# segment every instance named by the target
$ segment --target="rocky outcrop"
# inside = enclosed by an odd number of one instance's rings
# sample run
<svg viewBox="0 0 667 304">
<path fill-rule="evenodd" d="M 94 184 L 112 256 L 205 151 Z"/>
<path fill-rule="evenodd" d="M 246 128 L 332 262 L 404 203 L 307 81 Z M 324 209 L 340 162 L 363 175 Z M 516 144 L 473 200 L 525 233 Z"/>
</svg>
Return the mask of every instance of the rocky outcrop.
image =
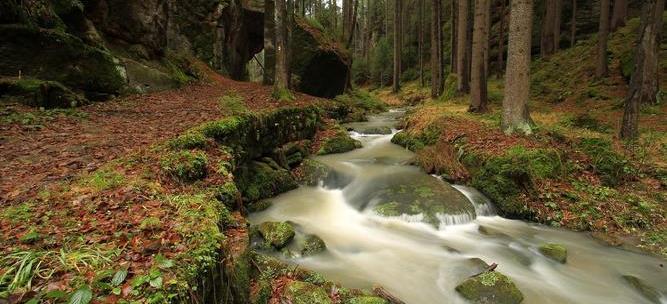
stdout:
<svg viewBox="0 0 667 304">
<path fill-rule="evenodd" d="M 473 303 L 478 303 L 517 304 L 523 302 L 523 296 L 521 292 L 510 278 L 496 271 L 488 271 L 476 276 L 471 277 L 460 284 L 456 287 L 456 291 L 465 298 Z"/>
</svg>

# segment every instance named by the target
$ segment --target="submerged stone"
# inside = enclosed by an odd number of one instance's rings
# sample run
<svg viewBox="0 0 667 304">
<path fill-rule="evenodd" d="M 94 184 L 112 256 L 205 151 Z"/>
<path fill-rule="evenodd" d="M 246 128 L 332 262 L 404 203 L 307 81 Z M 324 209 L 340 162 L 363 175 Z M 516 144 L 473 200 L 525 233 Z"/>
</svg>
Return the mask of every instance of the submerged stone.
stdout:
<svg viewBox="0 0 667 304">
<path fill-rule="evenodd" d="M 295 235 L 295 231 L 291 224 L 284 222 L 265 222 L 259 225 L 258 230 L 261 235 L 265 240 L 269 244 L 278 249 L 284 248 L 293 239 Z"/>
<path fill-rule="evenodd" d="M 553 243 L 549 243 L 543 245 L 539 247 L 539 251 L 545 256 L 554 260 L 560 263 L 566 263 L 567 257 L 567 249 L 562 245 Z"/>
<path fill-rule="evenodd" d="M 390 303 L 386 300 L 382 298 L 373 296 L 359 296 L 361 297 L 356 297 L 352 298 L 346 302 L 344 303 L 349 304 L 388 304 Z"/>
<path fill-rule="evenodd" d="M 315 255 L 322 252 L 326 250 L 326 245 L 324 241 L 319 237 L 315 235 L 310 235 L 306 237 L 306 238 L 303 249 L 301 250 L 301 254 L 304 256 L 310 256 Z"/>
<path fill-rule="evenodd" d="M 332 302 L 324 288 L 318 286 L 310 283 L 298 281 L 291 281 L 285 288 L 284 292 L 284 296 L 290 303 L 295 304 L 331 304 Z"/>
<path fill-rule="evenodd" d="M 496 271 L 490 271 L 467 279 L 456 287 L 456 291 L 460 293 L 465 298 L 473 303 L 488 304 L 494 303 L 497 304 L 517 304 L 523 302 L 523 296 L 521 292 L 510 278 Z"/>
<path fill-rule="evenodd" d="M 629 284 L 637 291 L 653 303 L 659 304 L 662 301 L 660 300 L 661 296 L 660 293 L 653 287 L 649 285 L 638 277 L 630 275 L 622 275 L 623 279 Z"/>
</svg>

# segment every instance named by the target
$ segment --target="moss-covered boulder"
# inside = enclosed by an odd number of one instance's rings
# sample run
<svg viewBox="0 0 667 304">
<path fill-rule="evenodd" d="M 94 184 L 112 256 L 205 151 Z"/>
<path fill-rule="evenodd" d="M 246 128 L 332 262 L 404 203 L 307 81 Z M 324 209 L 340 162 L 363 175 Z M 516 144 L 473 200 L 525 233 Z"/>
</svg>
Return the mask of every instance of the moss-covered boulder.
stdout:
<svg viewBox="0 0 667 304">
<path fill-rule="evenodd" d="M 363 134 L 374 134 L 387 135 L 392 133 L 392 131 L 391 127 L 385 126 L 357 126 L 352 128 L 353 131 Z"/>
<path fill-rule="evenodd" d="M 644 297 L 652 302 L 657 304 L 662 303 L 660 299 L 661 299 L 661 295 L 654 287 L 649 285 L 638 277 L 631 275 L 623 275 L 622 278 L 632 287 L 638 292 L 644 296 Z"/>
<path fill-rule="evenodd" d="M 303 162 L 305 158 L 309 155 L 309 150 L 311 142 L 310 140 L 304 140 L 302 141 L 291 142 L 275 149 L 272 153 L 272 158 L 282 167 L 286 169 L 291 169 L 296 167 Z"/>
<path fill-rule="evenodd" d="M 292 225 L 286 222 L 266 222 L 259 225 L 258 230 L 261 235 L 264 239 L 266 243 L 278 249 L 284 248 L 286 246 L 291 242 L 295 235 L 295 231 Z"/>
<path fill-rule="evenodd" d="M 252 202 L 271 197 L 284 192 L 297 188 L 298 185 L 290 173 L 290 172 L 274 164 L 265 162 L 254 161 L 249 164 L 240 167 L 235 173 L 237 187 L 241 192 L 245 201 Z"/>
<path fill-rule="evenodd" d="M 283 295 L 290 303 L 295 304 L 331 304 L 332 302 L 327 293 L 325 289 L 316 285 L 310 283 L 298 281 L 293 281 L 288 283 L 284 290 Z"/>
<path fill-rule="evenodd" d="M 383 216 L 397 216 L 402 214 L 413 215 L 422 214 L 425 222 L 438 227 L 441 221 L 439 217 L 445 215 L 469 215 L 470 219 L 475 218 L 475 212 L 474 207 L 466 197 L 450 185 L 428 175 L 427 174 L 401 174 L 386 176 L 386 180 L 382 183 L 383 188 L 362 199 L 378 200 L 378 204 L 373 207 L 376 213 Z"/>
<path fill-rule="evenodd" d="M 345 304 L 388 304 L 390 303 L 386 300 L 382 298 L 373 296 L 360 296 L 358 297 L 354 297 L 345 302 Z"/>
<path fill-rule="evenodd" d="M 305 240 L 303 248 L 301 251 L 302 256 L 310 256 L 318 254 L 326 250 L 326 243 L 319 237 L 315 235 L 308 235 Z"/>
<path fill-rule="evenodd" d="M 117 60 L 106 51 L 86 44 L 81 39 L 58 30 L 49 30 L 20 25 L 0 25 L 0 74 L 7 75 L 16 75 L 21 71 L 23 75 L 45 80 L 57 81 L 70 88 L 84 92 L 89 99 L 103 99 L 120 93 L 127 83 L 125 68 Z"/>
<path fill-rule="evenodd" d="M 60 83 L 55 81 L 46 81 L 34 79 L 0 78 L 0 100 L 7 100 L 13 102 L 18 102 L 29 106 L 38 107 L 42 107 L 47 109 L 76 107 L 88 103 L 86 98 L 72 91 Z"/>
<path fill-rule="evenodd" d="M 459 284 L 455 290 L 465 298 L 473 303 L 488 304 L 517 304 L 523 302 L 523 295 L 510 278 L 496 271 L 489 271 L 476 276 L 472 277 Z"/>
<path fill-rule="evenodd" d="M 207 173 L 208 158 L 204 152 L 200 151 L 189 151 L 184 151 L 168 152 L 161 160 L 161 169 L 167 174 L 178 180 L 185 182 L 192 182 L 206 177 Z"/>
<path fill-rule="evenodd" d="M 268 200 L 263 200 L 259 201 L 248 204 L 247 209 L 248 212 L 251 213 L 261 212 L 266 210 L 270 208 L 273 204 L 273 202 Z"/>
<path fill-rule="evenodd" d="M 567 259 L 567 248 L 560 244 L 550 243 L 547 244 L 541 245 L 538 249 L 543 255 L 560 263 L 566 263 Z"/>
<path fill-rule="evenodd" d="M 344 129 L 339 128 L 335 136 L 325 139 L 317 154 L 322 155 L 341 153 L 348 152 L 362 147 L 361 142 L 350 137 Z"/>
</svg>

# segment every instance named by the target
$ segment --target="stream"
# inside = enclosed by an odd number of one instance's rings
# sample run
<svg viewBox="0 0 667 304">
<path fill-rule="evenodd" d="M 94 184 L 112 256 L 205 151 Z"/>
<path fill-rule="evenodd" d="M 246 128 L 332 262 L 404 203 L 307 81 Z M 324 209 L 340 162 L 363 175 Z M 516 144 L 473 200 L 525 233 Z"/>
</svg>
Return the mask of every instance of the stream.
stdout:
<svg viewBox="0 0 667 304">
<path fill-rule="evenodd" d="M 479 271 L 470 258 L 480 258 L 489 264 L 498 263 L 497 270 L 511 278 L 524 295 L 524 303 L 653 303 L 624 280 L 623 275 L 634 275 L 662 292 L 661 303 L 667 303 L 667 270 L 660 259 L 604 245 L 586 234 L 503 218 L 496 215 L 488 199 L 471 187 L 449 184 L 425 173 L 417 167 L 408 164 L 415 154 L 389 141 L 397 131 L 393 129 L 391 134 L 379 135 L 351 132 L 352 137 L 361 141 L 364 147 L 347 153 L 314 157 L 319 161 L 334 169 L 336 173 L 322 181 L 318 187 L 302 187 L 271 199 L 273 205 L 268 210 L 250 215 L 250 223 L 255 224 L 267 221 L 292 221 L 300 234 L 316 234 L 326 242 L 327 252 L 314 256 L 289 258 L 290 262 L 321 273 L 328 279 L 351 288 L 368 288 L 379 284 L 408 304 L 467 303 L 454 289 L 457 285 Z M 394 190 L 409 195 L 402 185 L 413 187 L 426 198 L 433 197 L 433 187 L 448 211 L 429 218 L 423 214 L 380 216 L 374 208 L 388 192 Z M 368 122 L 351 124 L 347 126 L 357 130 L 395 126 L 403 111 L 393 110 L 369 118 Z M 561 264 L 541 255 L 537 248 L 544 243 L 560 243 L 568 249 L 567 263 Z"/>
</svg>

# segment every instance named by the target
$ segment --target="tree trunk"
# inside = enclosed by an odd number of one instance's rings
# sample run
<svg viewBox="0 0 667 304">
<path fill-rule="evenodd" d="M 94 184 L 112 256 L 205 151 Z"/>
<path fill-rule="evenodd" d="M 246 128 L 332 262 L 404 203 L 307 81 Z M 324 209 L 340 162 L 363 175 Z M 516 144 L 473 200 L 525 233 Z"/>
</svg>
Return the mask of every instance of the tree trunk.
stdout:
<svg viewBox="0 0 667 304">
<path fill-rule="evenodd" d="M 553 39 L 554 51 L 558 51 L 560 47 L 561 24 L 562 12 L 562 0 L 556 0 L 555 22 L 554 24 L 553 33 Z"/>
<path fill-rule="evenodd" d="M 504 60 L 505 44 L 504 46 L 505 38 L 505 31 L 506 9 L 506 0 L 500 0 L 500 17 L 498 38 L 499 40 L 497 68 L 497 77 L 498 79 L 502 78 L 503 73 L 504 69 Z"/>
<path fill-rule="evenodd" d="M 467 58 L 468 50 L 467 46 L 468 44 L 468 27 L 469 5 L 469 0 L 458 0 L 457 21 L 457 61 L 456 59 L 458 81 L 457 86 L 457 90 L 460 92 L 469 92 L 469 59 Z"/>
<path fill-rule="evenodd" d="M 576 22 L 577 10 L 577 0 L 572 0 L 572 13 L 571 22 L 570 27 L 571 25 L 570 36 L 570 46 L 573 48 L 576 42 L 576 32 L 577 26 Z"/>
<path fill-rule="evenodd" d="M 491 33 L 490 29 L 491 25 L 491 3 L 493 0 L 484 1 L 486 5 L 484 9 L 485 13 L 485 19 L 486 17 L 485 24 L 486 36 L 484 39 L 484 51 L 483 56 L 484 70 L 484 74 L 488 79 L 489 71 L 489 59 L 490 45 Z"/>
<path fill-rule="evenodd" d="M 451 33 L 450 46 L 451 54 L 450 58 L 451 68 L 450 73 L 457 73 L 457 41 L 458 27 L 457 12 L 458 8 L 457 4 L 457 0 L 451 0 L 451 24 L 452 22 Z"/>
<path fill-rule="evenodd" d="M 276 61 L 275 44 L 275 32 L 276 28 L 275 21 L 275 4 L 274 0 L 265 0 L 264 29 L 264 63 L 263 84 L 268 85 L 272 85 L 274 82 Z"/>
<path fill-rule="evenodd" d="M 396 93 L 400 91 L 400 85 L 401 63 L 401 24 L 401 0 L 395 0 L 394 15 L 394 54 L 393 77 L 393 83 L 392 92 Z"/>
<path fill-rule="evenodd" d="M 626 21 L 627 16 L 628 4 L 627 0 L 615 0 L 613 6 L 613 10 L 610 27 L 610 31 L 614 31 L 618 28 L 624 26 Z"/>
<path fill-rule="evenodd" d="M 607 48 L 609 32 L 609 15 L 610 9 L 609 0 L 600 0 L 600 18 L 599 22 L 598 43 L 598 53 L 597 58 L 598 62 L 596 70 L 596 77 L 603 77 L 607 76 L 608 71 L 607 56 Z"/>
<path fill-rule="evenodd" d="M 526 134 L 532 133 L 533 123 L 529 115 L 527 104 L 529 99 L 530 79 L 531 42 L 533 7 L 533 0 L 511 0 L 511 6 L 508 48 L 508 56 L 505 80 L 510 80 L 505 82 L 502 118 L 502 123 L 501 127 L 504 133 L 509 134 L 520 132 Z"/>
<path fill-rule="evenodd" d="M 286 0 L 275 0 L 276 10 L 276 30 L 275 34 L 276 38 L 276 62 L 274 87 L 274 91 L 279 92 L 283 92 L 289 89 L 289 81 L 288 45 L 288 31 L 287 26 L 288 20 L 286 4 Z"/>
<path fill-rule="evenodd" d="M 437 34 L 440 32 L 440 16 L 441 0 L 432 0 L 431 15 L 431 97 L 436 98 L 440 96 L 442 92 L 442 63 L 441 65 L 442 56 L 440 48 L 441 42 L 441 35 Z"/>
<path fill-rule="evenodd" d="M 423 23 L 424 17 L 424 0 L 418 0 L 418 19 L 419 17 L 418 24 L 418 52 L 419 68 L 419 72 L 420 86 L 423 87 L 425 86 L 424 69 L 423 55 L 424 41 L 424 21 Z"/>
<path fill-rule="evenodd" d="M 541 32 L 541 39 L 540 48 L 541 56 L 544 57 L 551 55 L 557 50 L 557 42 L 560 39 L 555 36 L 560 34 L 559 26 L 560 28 L 560 0 L 545 0 L 545 14 L 543 20 Z"/>
<path fill-rule="evenodd" d="M 475 0 L 474 26 L 472 48 L 471 73 L 471 103 L 469 108 L 469 112 L 476 112 L 478 113 L 487 112 L 487 90 L 485 66 L 484 62 L 485 54 L 485 44 L 488 39 L 487 15 L 489 14 L 487 3 L 491 0 Z"/>
<path fill-rule="evenodd" d="M 665 5 L 665 0 L 647 0 L 643 7 L 640 37 L 635 53 L 635 69 L 631 79 L 628 94 L 625 100 L 625 106 L 620 136 L 623 139 L 633 140 L 639 137 L 638 127 L 639 119 L 639 108 L 641 104 L 653 104 L 657 103 L 657 96 L 659 89 L 658 59 L 659 55 L 663 23 L 662 18 Z"/>
</svg>

